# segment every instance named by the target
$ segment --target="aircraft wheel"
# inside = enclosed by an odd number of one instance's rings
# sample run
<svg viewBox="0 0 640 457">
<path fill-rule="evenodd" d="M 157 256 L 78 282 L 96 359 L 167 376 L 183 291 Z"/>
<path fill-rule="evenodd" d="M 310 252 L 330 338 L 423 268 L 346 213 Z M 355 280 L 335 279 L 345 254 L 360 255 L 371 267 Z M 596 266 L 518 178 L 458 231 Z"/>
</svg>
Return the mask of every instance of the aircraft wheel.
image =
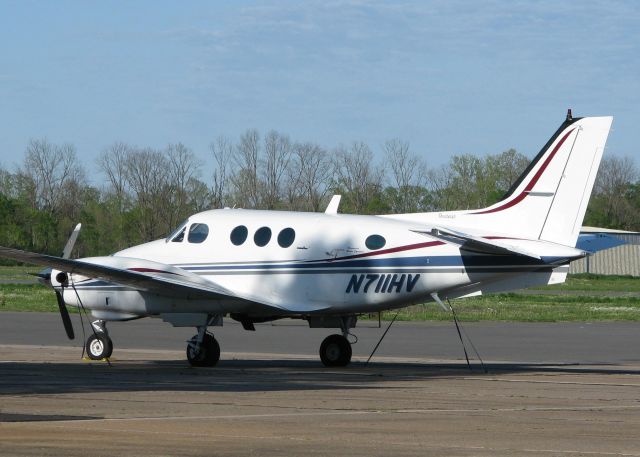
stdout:
<svg viewBox="0 0 640 457">
<path fill-rule="evenodd" d="M 351 345 L 345 337 L 338 334 L 333 334 L 324 339 L 320 347 L 320 358 L 325 367 L 342 367 L 347 365 L 350 363 L 352 355 L 352 350 Z"/>
<path fill-rule="evenodd" d="M 220 346 L 216 339 L 211 334 L 205 334 L 204 339 L 199 349 L 196 347 L 197 336 L 194 336 L 190 341 L 186 349 L 187 358 L 191 366 L 198 367 L 208 367 L 215 366 L 219 360 L 220 356 Z"/>
<path fill-rule="evenodd" d="M 113 348 L 113 344 L 108 335 L 101 333 L 97 333 L 90 336 L 87 340 L 85 347 L 88 357 L 93 360 L 100 360 L 105 358 L 109 358 L 112 354 Z"/>
</svg>

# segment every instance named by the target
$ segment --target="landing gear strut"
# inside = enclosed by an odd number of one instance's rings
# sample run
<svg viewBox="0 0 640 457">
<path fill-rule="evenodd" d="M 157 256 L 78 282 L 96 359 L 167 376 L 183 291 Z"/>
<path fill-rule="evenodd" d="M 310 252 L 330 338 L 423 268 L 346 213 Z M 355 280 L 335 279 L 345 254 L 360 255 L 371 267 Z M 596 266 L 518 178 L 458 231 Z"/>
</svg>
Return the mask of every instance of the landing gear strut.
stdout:
<svg viewBox="0 0 640 457">
<path fill-rule="evenodd" d="M 101 320 L 97 320 L 91 323 L 91 324 L 95 331 L 87 340 L 85 347 L 88 357 L 93 360 L 100 360 L 108 358 L 112 355 L 113 348 L 113 344 L 108 334 L 106 327 L 106 322 Z"/>
<path fill-rule="evenodd" d="M 188 343 L 186 351 L 187 358 L 191 366 L 198 367 L 211 367 L 216 365 L 220 357 L 220 348 L 219 344 L 212 334 L 206 333 L 206 326 L 198 327 L 198 334 L 191 338 L 191 339 Z"/>
</svg>

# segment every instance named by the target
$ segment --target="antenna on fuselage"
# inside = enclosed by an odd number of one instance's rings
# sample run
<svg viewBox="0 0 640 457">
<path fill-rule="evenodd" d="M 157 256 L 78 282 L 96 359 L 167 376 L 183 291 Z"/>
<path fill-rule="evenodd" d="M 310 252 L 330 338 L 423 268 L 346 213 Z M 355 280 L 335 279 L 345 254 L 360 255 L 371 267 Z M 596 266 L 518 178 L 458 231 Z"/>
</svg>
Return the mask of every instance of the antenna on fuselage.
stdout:
<svg viewBox="0 0 640 457">
<path fill-rule="evenodd" d="M 341 195 L 333 195 L 325 211 L 325 214 L 337 214 L 341 198 Z"/>
</svg>

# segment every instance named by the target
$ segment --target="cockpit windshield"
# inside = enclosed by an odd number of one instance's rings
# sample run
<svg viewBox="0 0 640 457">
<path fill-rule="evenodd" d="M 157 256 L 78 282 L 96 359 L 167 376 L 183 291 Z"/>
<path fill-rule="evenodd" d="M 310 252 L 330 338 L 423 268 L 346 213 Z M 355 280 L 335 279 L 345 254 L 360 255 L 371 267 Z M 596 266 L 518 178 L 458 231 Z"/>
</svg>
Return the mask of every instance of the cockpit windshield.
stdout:
<svg viewBox="0 0 640 457">
<path fill-rule="evenodd" d="M 171 241 L 175 242 L 179 242 L 183 241 L 185 229 L 188 222 L 189 221 L 184 221 L 170 234 L 166 237 L 165 241 L 167 242 Z"/>
</svg>

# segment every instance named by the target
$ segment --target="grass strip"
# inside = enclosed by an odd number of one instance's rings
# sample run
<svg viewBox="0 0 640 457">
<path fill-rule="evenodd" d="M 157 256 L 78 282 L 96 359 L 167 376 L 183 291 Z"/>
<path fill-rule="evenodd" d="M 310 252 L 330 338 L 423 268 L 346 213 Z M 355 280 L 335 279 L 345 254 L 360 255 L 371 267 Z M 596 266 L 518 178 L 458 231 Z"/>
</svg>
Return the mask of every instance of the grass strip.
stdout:
<svg viewBox="0 0 640 457">
<path fill-rule="evenodd" d="M 0 265 L 0 281 L 21 280 L 34 280 L 37 273 L 43 269 L 42 267 L 26 266 L 4 266 Z"/>
<path fill-rule="evenodd" d="M 640 291 L 640 278 L 618 276 L 582 275 L 571 275 L 565 284 L 540 288 L 533 290 L 545 290 L 545 295 L 512 293 L 496 294 L 452 301 L 460 320 L 469 322 L 477 321 L 559 322 L 564 321 L 640 321 L 640 297 L 594 295 L 589 292 L 633 292 Z M 0 284 L 0 311 L 58 312 L 55 295 L 51 289 L 39 284 Z M 398 319 L 408 321 L 447 321 L 451 319 L 450 313 L 442 310 L 437 304 L 429 303 L 404 308 L 399 311 Z M 28 273 L 38 271 L 28 267 L 0 267 L 0 280 L 18 279 L 33 279 Z M 389 319 L 394 315 L 395 311 L 383 312 L 383 318 Z M 579 294 L 563 295 L 564 290 L 580 291 Z M 377 314 L 362 317 L 377 319 Z M 69 312 L 76 312 L 75 308 L 70 307 Z M 555 291 L 559 293 L 551 294 L 547 291 Z"/>
<path fill-rule="evenodd" d="M 581 274 L 568 275 L 566 282 L 561 284 L 547 286 L 543 286 L 531 288 L 533 290 L 556 290 L 560 291 L 564 290 L 579 291 L 606 291 L 629 292 L 640 292 L 640 278 L 629 276 L 603 275 L 598 275 L 585 273 Z"/>
<path fill-rule="evenodd" d="M 580 321 L 640 321 L 640 297 L 609 297 L 605 296 L 519 295 L 511 292 L 510 294 L 499 294 L 455 300 L 452 303 L 459 320 L 468 322 L 483 321 L 551 322 Z M 411 321 L 451 321 L 451 315 L 436 304 L 429 303 L 405 308 L 399 310 L 398 320 Z M 389 319 L 394 315 L 395 311 L 383 312 L 383 319 Z M 371 317 L 377 319 L 377 315 Z"/>
<path fill-rule="evenodd" d="M 0 284 L 0 311 L 18 311 L 41 312 L 58 312 L 58 308 L 56 298 L 54 292 L 48 287 L 35 283 L 37 284 Z M 70 307 L 71 312 L 74 309 Z"/>
<path fill-rule="evenodd" d="M 548 295 L 521 295 L 512 293 L 470 298 L 452 301 L 461 321 L 510 321 L 533 322 L 584 321 L 640 321 L 640 297 L 615 297 L 582 295 L 578 296 Z M 49 288 L 38 284 L 29 285 L 23 284 L 0 285 L 0 311 L 58 312 L 55 296 Z M 430 303 L 400 309 L 398 319 L 408 321 L 443 321 L 451 319 L 450 313 L 443 311 L 437 304 Z M 383 312 L 383 318 L 391 318 L 395 311 Z M 75 308 L 69 307 L 70 312 L 74 312 Z M 377 314 L 370 317 L 377 318 Z"/>
</svg>

